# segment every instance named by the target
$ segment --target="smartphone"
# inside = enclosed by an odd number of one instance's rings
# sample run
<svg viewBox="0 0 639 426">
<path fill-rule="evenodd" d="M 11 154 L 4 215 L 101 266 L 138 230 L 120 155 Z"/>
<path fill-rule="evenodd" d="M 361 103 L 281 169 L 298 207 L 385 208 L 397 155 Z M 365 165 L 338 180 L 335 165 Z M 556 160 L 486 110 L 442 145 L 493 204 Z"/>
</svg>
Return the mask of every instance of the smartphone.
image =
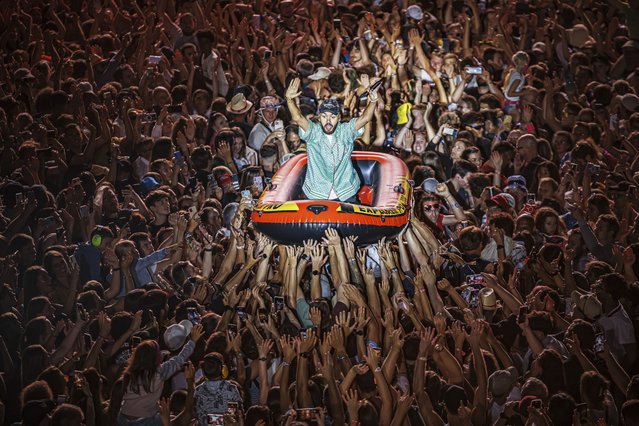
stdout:
<svg viewBox="0 0 639 426">
<path fill-rule="evenodd" d="M 517 320 L 520 324 L 525 322 L 528 312 L 528 306 L 526 305 L 522 305 L 519 310 L 518 316 Z"/>
<path fill-rule="evenodd" d="M 237 422 L 239 411 L 239 405 L 237 402 L 233 402 L 229 401 L 227 404 L 227 415 L 232 418 L 234 422 Z"/>
<path fill-rule="evenodd" d="M 197 207 L 193 206 L 192 206 L 188 208 L 188 212 L 191 219 L 192 219 L 196 216 L 197 212 Z"/>
<path fill-rule="evenodd" d="M 586 403 L 579 403 L 581 404 L 576 404 L 575 408 L 578 412 L 580 417 L 584 417 L 587 416 L 588 412 L 588 404 Z"/>
<path fill-rule="evenodd" d="M 302 408 L 300 409 L 296 409 L 296 419 L 305 421 L 312 420 L 315 418 L 315 414 L 318 410 L 315 408 Z"/>
<path fill-rule="evenodd" d="M 81 205 L 79 209 L 80 217 L 83 218 L 88 218 L 89 216 L 89 206 L 87 205 Z"/>
<path fill-rule="evenodd" d="M 595 335 L 595 340 L 594 349 L 595 353 L 600 353 L 604 351 L 605 340 L 605 336 L 604 333 L 599 333 Z"/>
<path fill-rule="evenodd" d="M 274 296 L 273 299 L 274 304 L 276 313 L 277 312 L 279 312 L 283 310 L 285 306 L 284 301 L 284 297 L 280 296 Z"/>
<path fill-rule="evenodd" d="M 84 379 L 83 375 L 81 370 L 75 370 L 74 373 L 74 382 L 77 384 L 81 384 Z"/>
<path fill-rule="evenodd" d="M 510 125 L 512 122 L 513 117 L 511 115 L 507 115 L 504 119 L 503 121 L 503 125 Z"/>
<path fill-rule="evenodd" d="M 174 154 L 174 158 L 176 162 L 176 164 L 180 165 L 183 164 L 183 155 L 181 151 L 175 151 Z"/>
<path fill-rule="evenodd" d="M 341 19 L 337 18 L 335 18 L 333 19 L 333 23 L 336 27 L 337 26 L 341 25 Z"/>
<path fill-rule="evenodd" d="M 265 60 L 269 60 L 272 56 L 272 51 L 270 50 L 265 50 L 263 55 L 263 59 Z"/>
<path fill-rule="evenodd" d="M 236 307 L 236 313 L 240 319 L 242 323 L 244 323 L 246 319 L 246 312 L 244 307 Z"/>
<path fill-rule="evenodd" d="M 200 323 L 200 315 L 196 308 L 194 307 L 189 307 L 187 311 L 187 319 L 194 325 L 196 325 Z"/>
<path fill-rule="evenodd" d="M 527 193 L 527 199 L 526 204 L 535 204 L 536 202 L 536 194 L 532 193 Z"/>
<path fill-rule="evenodd" d="M 370 86 L 369 91 L 373 91 L 379 87 L 380 87 L 383 82 L 383 79 L 381 78 L 374 83 Z"/>
<path fill-rule="evenodd" d="M 43 224 L 45 229 L 50 227 L 56 224 L 55 218 L 53 216 L 49 216 L 45 218 L 44 217 Z"/>
<path fill-rule="evenodd" d="M 531 401 L 531 407 L 533 407 L 537 409 L 541 409 L 542 407 L 542 400 L 540 399 L 535 399 Z"/>
<path fill-rule="evenodd" d="M 470 285 L 480 285 L 483 283 L 484 279 L 483 275 L 477 274 L 471 274 L 473 275 L 468 275 L 466 278 L 466 282 Z"/>
<path fill-rule="evenodd" d="M 143 122 L 148 123 L 153 123 L 157 121 L 157 114 L 153 113 L 147 113 L 143 115 L 142 120 Z"/>
<path fill-rule="evenodd" d="M 475 289 L 471 290 L 470 299 L 468 303 L 469 305 L 469 307 L 474 308 L 478 306 L 479 304 L 479 291 Z"/>
<path fill-rule="evenodd" d="M 444 127 L 443 131 L 442 129 L 442 134 L 445 135 L 456 137 L 457 133 L 457 129 L 456 129 L 449 127 Z"/>
<path fill-rule="evenodd" d="M 601 166 L 597 164 L 592 163 L 588 163 L 586 167 L 590 174 L 594 176 L 598 176 L 600 174 L 601 170 Z"/>
<path fill-rule="evenodd" d="M 261 193 L 264 189 L 264 185 L 262 176 L 254 176 L 253 179 L 253 186 L 256 187 Z"/>
<path fill-rule="evenodd" d="M 242 199 L 251 200 L 252 200 L 251 192 L 248 190 L 243 190 L 242 189 L 241 194 Z"/>
<path fill-rule="evenodd" d="M 231 179 L 233 187 L 236 191 L 239 190 L 240 186 L 239 183 L 239 179 L 237 175 L 236 174 L 232 174 L 234 175 L 231 175 Z"/>
<path fill-rule="evenodd" d="M 237 331 L 238 333 L 237 326 L 237 325 L 233 323 L 231 323 L 227 325 L 227 330 L 229 335 L 229 339 L 232 340 L 237 336 Z"/>
<path fill-rule="evenodd" d="M 465 67 L 465 71 L 467 74 L 474 75 L 481 75 L 483 72 L 483 67 L 479 66 L 467 66 Z"/>
<path fill-rule="evenodd" d="M 150 55 L 148 58 L 148 64 L 151 65 L 156 65 L 160 63 L 162 58 L 161 56 L 157 55 Z"/>
<path fill-rule="evenodd" d="M 279 119 L 276 119 L 274 122 L 274 130 L 284 129 L 283 121 Z"/>
<path fill-rule="evenodd" d="M 576 163 L 572 162 L 568 164 L 570 165 L 570 167 L 572 171 L 572 172 L 577 173 L 578 171 L 579 165 Z"/>
<path fill-rule="evenodd" d="M 224 415 L 222 414 L 207 414 L 207 425 L 224 425 Z"/>
<path fill-rule="evenodd" d="M 180 105 L 169 105 L 167 108 L 167 112 L 171 114 L 180 114 L 182 111 L 182 106 Z"/>
<path fill-rule="evenodd" d="M 307 337 L 307 330 L 305 329 L 300 329 L 299 334 L 301 338 L 306 339 Z"/>
<path fill-rule="evenodd" d="M 36 149 L 36 154 L 41 157 L 48 158 L 52 155 L 52 149 L 51 147 L 47 147 L 47 148 Z"/>
<path fill-rule="evenodd" d="M 84 338 L 84 344 L 87 352 L 89 351 L 92 345 L 92 339 L 90 334 L 86 333 L 85 332 L 83 336 Z"/>
<path fill-rule="evenodd" d="M 142 340 L 140 336 L 132 336 L 131 341 L 131 347 L 134 348 L 138 346 L 142 341 Z"/>
</svg>

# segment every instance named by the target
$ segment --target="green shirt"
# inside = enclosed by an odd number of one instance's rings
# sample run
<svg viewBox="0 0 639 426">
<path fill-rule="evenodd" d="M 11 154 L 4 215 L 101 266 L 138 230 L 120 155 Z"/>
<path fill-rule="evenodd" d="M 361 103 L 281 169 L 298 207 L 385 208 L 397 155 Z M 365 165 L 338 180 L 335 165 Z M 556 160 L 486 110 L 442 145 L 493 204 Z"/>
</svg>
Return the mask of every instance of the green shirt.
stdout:
<svg viewBox="0 0 639 426">
<path fill-rule="evenodd" d="M 309 120 L 309 128 L 305 132 L 301 127 L 299 133 L 300 138 L 306 141 L 308 157 L 307 170 L 303 190 L 308 199 L 328 200 L 332 189 L 341 201 L 348 199 L 357 193 L 361 184 L 351 161 L 354 140 L 363 133 L 364 129 L 356 130 L 355 125 L 356 118 L 354 118 L 347 123 L 338 123 L 332 135 L 325 134 L 320 124 Z"/>
</svg>

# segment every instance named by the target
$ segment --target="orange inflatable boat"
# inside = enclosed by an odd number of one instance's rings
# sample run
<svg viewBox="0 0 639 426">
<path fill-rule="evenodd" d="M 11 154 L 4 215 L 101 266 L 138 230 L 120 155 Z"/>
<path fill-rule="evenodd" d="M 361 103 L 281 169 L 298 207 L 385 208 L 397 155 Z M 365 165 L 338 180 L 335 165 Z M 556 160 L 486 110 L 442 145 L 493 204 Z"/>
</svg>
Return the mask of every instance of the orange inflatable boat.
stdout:
<svg viewBox="0 0 639 426">
<path fill-rule="evenodd" d="M 358 236 L 357 245 L 373 244 L 383 237 L 392 237 L 397 235 L 408 222 L 412 192 L 408 169 L 403 161 L 391 155 L 373 152 L 354 152 L 351 157 L 362 184 L 358 196 L 362 204 L 354 204 L 337 201 L 305 199 L 302 189 L 307 167 L 307 155 L 297 155 L 286 162 L 277 172 L 261 196 L 253 210 L 251 217 L 254 228 L 274 240 L 284 244 L 300 244 L 307 239 L 321 240 L 327 228 L 336 228 L 342 237 L 354 235 Z"/>
</svg>

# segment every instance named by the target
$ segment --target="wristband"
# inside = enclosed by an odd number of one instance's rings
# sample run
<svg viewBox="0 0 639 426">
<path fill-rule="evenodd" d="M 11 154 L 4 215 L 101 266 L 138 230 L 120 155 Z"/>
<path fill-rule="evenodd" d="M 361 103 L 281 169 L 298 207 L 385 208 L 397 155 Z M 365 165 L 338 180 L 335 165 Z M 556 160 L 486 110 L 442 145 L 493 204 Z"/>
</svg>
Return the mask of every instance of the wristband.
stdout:
<svg viewBox="0 0 639 426">
<path fill-rule="evenodd" d="M 339 360 L 343 360 L 347 358 L 347 355 L 338 355 L 337 358 Z"/>
<path fill-rule="evenodd" d="M 362 330 L 359 330 L 355 331 L 355 334 L 359 336 L 363 336 L 364 335 L 364 331 Z"/>
<path fill-rule="evenodd" d="M 315 276 L 319 275 L 320 272 L 317 270 L 313 270 L 312 273 L 313 276 Z"/>
<path fill-rule="evenodd" d="M 260 361 L 264 361 L 263 362 L 267 361 L 267 358 L 265 357 L 261 357 L 257 359 Z"/>
<path fill-rule="evenodd" d="M 310 353 L 308 352 L 303 352 L 298 355 L 303 358 L 307 358 L 307 360 L 310 356 Z"/>
<path fill-rule="evenodd" d="M 282 363 L 281 361 L 281 366 L 285 367 L 290 366 L 290 362 L 284 361 Z"/>
<path fill-rule="evenodd" d="M 117 267 L 119 268 L 112 268 L 112 272 L 120 271 L 121 269 L 121 267 Z"/>
<path fill-rule="evenodd" d="M 204 252 L 213 252 L 213 249 L 211 248 L 206 249 L 205 247 Z"/>
<path fill-rule="evenodd" d="M 306 261 L 310 261 L 311 259 L 308 255 L 304 254 L 301 257 L 302 259 Z"/>
</svg>

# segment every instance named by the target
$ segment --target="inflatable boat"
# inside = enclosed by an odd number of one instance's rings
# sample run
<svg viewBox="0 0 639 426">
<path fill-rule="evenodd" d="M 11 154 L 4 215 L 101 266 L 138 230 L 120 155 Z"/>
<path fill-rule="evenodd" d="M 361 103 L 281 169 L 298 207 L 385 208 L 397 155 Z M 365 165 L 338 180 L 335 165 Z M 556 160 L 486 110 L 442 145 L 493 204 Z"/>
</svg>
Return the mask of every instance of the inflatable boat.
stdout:
<svg viewBox="0 0 639 426">
<path fill-rule="evenodd" d="M 255 229 L 280 243 L 300 245 L 306 239 L 321 240 L 327 228 L 336 228 L 341 236 L 358 236 L 357 245 L 373 244 L 383 237 L 394 237 L 407 225 L 409 217 L 412 188 L 407 167 L 403 161 L 391 155 L 373 152 L 353 152 L 352 160 L 362 185 L 357 195 L 362 204 L 354 204 L 337 201 L 305 199 L 302 189 L 307 167 L 307 155 L 297 155 L 286 162 L 277 172 L 258 200 L 251 215 L 251 220 Z"/>
</svg>

